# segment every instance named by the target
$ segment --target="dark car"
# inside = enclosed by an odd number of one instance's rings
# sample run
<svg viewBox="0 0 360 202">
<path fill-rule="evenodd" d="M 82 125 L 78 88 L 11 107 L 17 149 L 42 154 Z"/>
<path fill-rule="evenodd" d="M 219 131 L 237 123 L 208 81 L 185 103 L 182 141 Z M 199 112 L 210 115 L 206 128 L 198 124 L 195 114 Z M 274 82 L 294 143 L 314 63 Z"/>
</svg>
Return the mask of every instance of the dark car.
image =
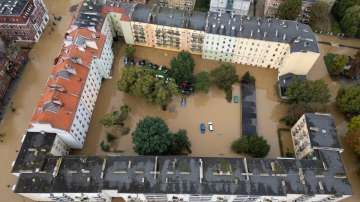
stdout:
<svg viewBox="0 0 360 202">
<path fill-rule="evenodd" d="M 138 63 L 139 66 L 145 66 L 146 64 L 146 60 L 140 60 Z"/>
<path fill-rule="evenodd" d="M 205 134 L 206 130 L 206 125 L 203 123 L 201 123 L 200 126 L 200 130 L 201 134 Z"/>
<path fill-rule="evenodd" d="M 128 65 L 129 63 L 129 58 L 127 57 L 125 57 L 123 61 L 125 65 Z"/>
</svg>

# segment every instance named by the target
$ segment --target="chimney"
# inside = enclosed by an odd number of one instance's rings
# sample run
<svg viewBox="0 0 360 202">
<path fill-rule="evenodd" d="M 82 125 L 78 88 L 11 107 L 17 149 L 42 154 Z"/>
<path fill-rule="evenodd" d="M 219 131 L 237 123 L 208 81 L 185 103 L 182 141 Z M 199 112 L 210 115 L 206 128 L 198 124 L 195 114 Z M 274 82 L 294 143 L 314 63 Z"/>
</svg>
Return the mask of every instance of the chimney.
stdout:
<svg viewBox="0 0 360 202">
<path fill-rule="evenodd" d="M 250 37 L 254 36 L 253 35 L 253 30 L 251 30 Z"/>
<path fill-rule="evenodd" d="M 267 34 L 266 30 L 264 33 L 264 38 L 266 38 Z"/>
<path fill-rule="evenodd" d="M 275 36 L 278 37 L 278 29 L 276 29 Z"/>
<path fill-rule="evenodd" d="M 283 41 L 287 40 L 286 39 L 286 33 L 284 33 L 283 37 Z"/>
</svg>

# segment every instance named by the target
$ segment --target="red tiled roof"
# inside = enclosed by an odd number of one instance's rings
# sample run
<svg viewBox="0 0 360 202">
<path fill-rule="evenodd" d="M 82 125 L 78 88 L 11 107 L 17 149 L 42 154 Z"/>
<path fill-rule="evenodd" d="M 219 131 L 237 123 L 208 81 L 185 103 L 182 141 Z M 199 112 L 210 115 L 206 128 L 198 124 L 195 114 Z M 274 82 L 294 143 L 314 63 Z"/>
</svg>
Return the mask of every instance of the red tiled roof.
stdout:
<svg viewBox="0 0 360 202">
<path fill-rule="evenodd" d="M 40 123 L 51 124 L 52 127 L 68 131 L 70 130 L 80 99 L 89 71 L 88 67 L 92 63 L 93 56 L 100 58 L 106 38 L 102 34 L 93 32 L 85 28 L 80 28 L 72 31 L 65 36 L 64 46 L 56 60 L 56 64 L 53 68 L 50 76 L 47 82 L 46 87 L 38 103 L 32 118 L 32 123 Z"/>
</svg>

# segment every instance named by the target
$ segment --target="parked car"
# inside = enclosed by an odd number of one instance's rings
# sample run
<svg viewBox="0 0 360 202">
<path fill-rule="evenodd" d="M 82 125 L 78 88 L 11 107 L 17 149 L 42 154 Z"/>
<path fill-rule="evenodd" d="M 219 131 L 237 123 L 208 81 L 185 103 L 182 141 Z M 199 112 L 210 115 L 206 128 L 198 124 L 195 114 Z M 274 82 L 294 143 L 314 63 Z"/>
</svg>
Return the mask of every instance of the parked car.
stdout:
<svg viewBox="0 0 360 202">
<path fill-rule="evenodd" d="M 146 60 L 140 60 L 138 63 L 139 66 L 145 66 L 146 64 Z"/>
<path fill-rule="evenodd" d="M 155 77 L 159 79 L 163 79 L 166 78 L 162 75 L 156 74 Z"/>
<path fill-rule="evenodd" d="M 123 61 L 125 65 L 128 65 L 129 63 L 129 58 L 128 57 L 124 57 L 124 60 Z"/>
<path fill-rule="evenodd" d="M 209 121 L 211 122 L 208 122 L 208 128 L 210 132 L 213 132 L 214 130 L 213 122 Z"/>
<path fill-rule="evenodd" d="M 201 134 L 204 134 L 206 131 L 206 125 L 204 123 L 200 123 L 200 130 Z"/>
<path fill-rule="evenodd" d="M 168 70 L 166 66 L 160 65 L 158 70 L 164 72 L 162 73 L 167 74 L 168 72 Z"/>
</svg>

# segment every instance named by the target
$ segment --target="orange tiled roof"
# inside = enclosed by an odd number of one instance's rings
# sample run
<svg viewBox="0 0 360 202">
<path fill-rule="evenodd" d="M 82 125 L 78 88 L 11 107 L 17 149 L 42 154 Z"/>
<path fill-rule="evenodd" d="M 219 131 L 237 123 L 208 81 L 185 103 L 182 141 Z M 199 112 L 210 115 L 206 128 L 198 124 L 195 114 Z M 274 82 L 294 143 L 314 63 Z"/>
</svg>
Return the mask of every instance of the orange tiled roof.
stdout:
<svg viewBox="0 0 360 202">
<path fill-rule="evenodd" d="M 79 29 L 74 29 L 65 36 L 64 45 L 59 55 L 56 60 L 56 64 L 53 68 L 50 76 L 47 82 L 46 87 L 38 103 L 32 118 L 32 123 L 40 123 L 51 124 L 52 127 L 68 131 L 70 130 L 80 99 L 81 94 L 85 84 L 89 71 L 89 66 L 92 62 L 93 56 L 100 57 L 106 39 L 104 35 L 97 33 L 85 28 L 81 28 Z"/>
</svg>

